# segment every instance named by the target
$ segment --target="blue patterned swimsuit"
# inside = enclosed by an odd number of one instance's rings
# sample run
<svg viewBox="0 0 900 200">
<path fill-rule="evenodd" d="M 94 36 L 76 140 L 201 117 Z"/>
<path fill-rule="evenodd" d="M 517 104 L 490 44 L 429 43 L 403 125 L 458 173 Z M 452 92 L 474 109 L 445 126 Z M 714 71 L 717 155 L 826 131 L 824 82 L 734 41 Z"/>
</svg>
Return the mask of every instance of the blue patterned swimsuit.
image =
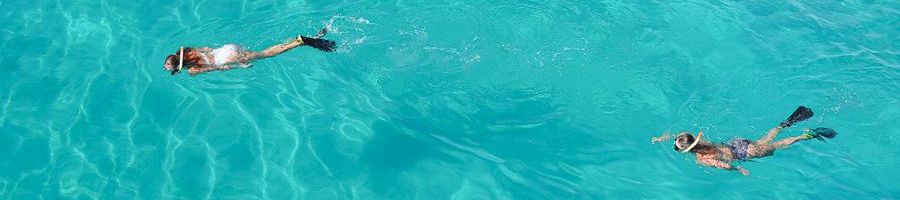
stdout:
<svg viewBox="0 0 900 200">
<path fill-rule="evenodd" d="M 740 138 L 729 140 L 729 144 L 727 144 L 732 154 L 733 160 L 739 160 L 743 161 L 747 159 L 749 145 L 751 142 L 750 140 Z"/>
</svg>

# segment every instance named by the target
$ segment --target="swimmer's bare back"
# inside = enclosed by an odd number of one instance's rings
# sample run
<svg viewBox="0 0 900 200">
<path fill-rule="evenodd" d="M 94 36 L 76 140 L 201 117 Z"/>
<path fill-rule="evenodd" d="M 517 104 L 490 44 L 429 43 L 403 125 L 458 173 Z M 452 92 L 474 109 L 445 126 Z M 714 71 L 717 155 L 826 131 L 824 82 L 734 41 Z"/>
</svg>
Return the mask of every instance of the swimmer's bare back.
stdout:
<svg viewBox="0 0 900 200">
<path fill-rule="evenodd" d="M 171 72 L 172 76 L 185 69 L 186 69 L 191 76 L 211 71 L 222 71 L 229 70 L 235 67 L 244 68 L 248 68 L 251 62 L 262 59 L 268 58 L 282 53 L 299 46 L 309 46 L 325 52 L 333 52 L 335 48 L 335 42 L 330 40 L 321 39 L 326 33 L 326 29 L 322 29 L 316 36 L 312 37 L 298 36 L 282 44 L 275 45 L 259 52 L 245 50 L 237 45 L 229 44 L 216 49 L 205 47 L 191 48 L 193 47 L 181 47 L 174 53 L 167 56 L 164 65 L 164 69 Z"/>
</svg>

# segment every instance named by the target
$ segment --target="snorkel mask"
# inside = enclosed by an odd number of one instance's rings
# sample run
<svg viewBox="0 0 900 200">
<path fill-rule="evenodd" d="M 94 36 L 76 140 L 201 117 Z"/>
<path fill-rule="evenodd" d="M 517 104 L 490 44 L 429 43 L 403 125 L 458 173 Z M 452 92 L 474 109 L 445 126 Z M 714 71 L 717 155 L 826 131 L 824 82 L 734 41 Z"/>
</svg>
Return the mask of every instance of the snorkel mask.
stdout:
<svg viewBox="0 0 900 200">
<path fill-rule="evenodd" d="M 179 63 L 177 67 L 171 71 L 171 75 L 175 75 L 177 73 L 182 70 L 183 66 L 184 56 L 184 47 L 180 47 L 179 56 Z"/>
<path fill-rule="evenodd" d="M 695 148 L 701 139 L 703 134 L 702 130 L 700 130 L 696 138 L 694 138 L 694 141 L 687 147 L 682 150 L 679 152 L 686 153 Z M 675 142 L 677 148 L 678 141 L 676 138 Z"/>
</svg>

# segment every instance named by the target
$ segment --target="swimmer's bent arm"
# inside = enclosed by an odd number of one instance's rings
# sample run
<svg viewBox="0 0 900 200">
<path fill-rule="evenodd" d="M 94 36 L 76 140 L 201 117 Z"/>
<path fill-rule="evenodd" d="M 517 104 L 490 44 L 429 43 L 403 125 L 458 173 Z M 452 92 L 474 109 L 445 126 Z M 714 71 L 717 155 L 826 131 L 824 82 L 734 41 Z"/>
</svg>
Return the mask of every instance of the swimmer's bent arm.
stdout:
<svg viewBox="0 0 900 200">
<path fill-rule="evenodd" d="M 723 169 L 731 171 L 732 170 L 736 170 L 740 172 L 741 174 L 745 175 L 749 175 L 749 171 L 739 166 L 733 166 L 729 163 L 718 160 L 712 159 L 698 159 L 698 163 L 702 165 L 719 168 L 719 169 Z"/>
<path fill-rule="evenodd" d="M 218 67 L 207 65 L 205 65 L 201 67 L 191 68 L 188 71 L 191 76 L 194 76 L 198 74 L 204 73 L 210 71 L 218 70 L 222 70 L 222 71 L 230 69 L 230 67 L 226 66 Z"/>
</svg>

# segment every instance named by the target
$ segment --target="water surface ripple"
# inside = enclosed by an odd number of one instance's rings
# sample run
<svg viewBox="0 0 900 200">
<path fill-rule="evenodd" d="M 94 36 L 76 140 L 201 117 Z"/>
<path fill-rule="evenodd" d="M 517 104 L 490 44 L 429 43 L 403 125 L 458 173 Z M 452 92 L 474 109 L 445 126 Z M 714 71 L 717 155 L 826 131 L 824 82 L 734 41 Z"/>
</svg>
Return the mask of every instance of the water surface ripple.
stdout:
<svg viewBox="0 0 900 200">
<path fill-rule="evenodd" d="M 0 1 L 0 104 L 0 199 L 602 199 L 687 198 L 732 199 L 759 198 L 900 199 L 900 129 L 892 123 L 900 121 L 900 4 L 896 1 L 594 1 L 346 1 L 324 2 L 280 1 L 45 1 Z M 649 145 L 649 137 L 665 132 L 704 130 L 713 141 L 737 137 L 758 138 L 799 104 L 813 108 L 818 115 L 781 135 L 796 136 L 802 127 L 831 127 L 841 134 L 828 142 L 808 141 L 764 159 L 741 164 L 753 172 L 749 177 L 696 166 L 690 157 L 673 153 L 671 144 Z M 215 46 L 232 43 L 259 50 L 297 34 L 312 34 L 326 26 L 340 49 L 328 55 L 305 47 L 256 63 L 252 69 L 212 73 L 195 77 L 167 75 L 162 69 L 163 58 L 181 46 Z"/>
</svg>

